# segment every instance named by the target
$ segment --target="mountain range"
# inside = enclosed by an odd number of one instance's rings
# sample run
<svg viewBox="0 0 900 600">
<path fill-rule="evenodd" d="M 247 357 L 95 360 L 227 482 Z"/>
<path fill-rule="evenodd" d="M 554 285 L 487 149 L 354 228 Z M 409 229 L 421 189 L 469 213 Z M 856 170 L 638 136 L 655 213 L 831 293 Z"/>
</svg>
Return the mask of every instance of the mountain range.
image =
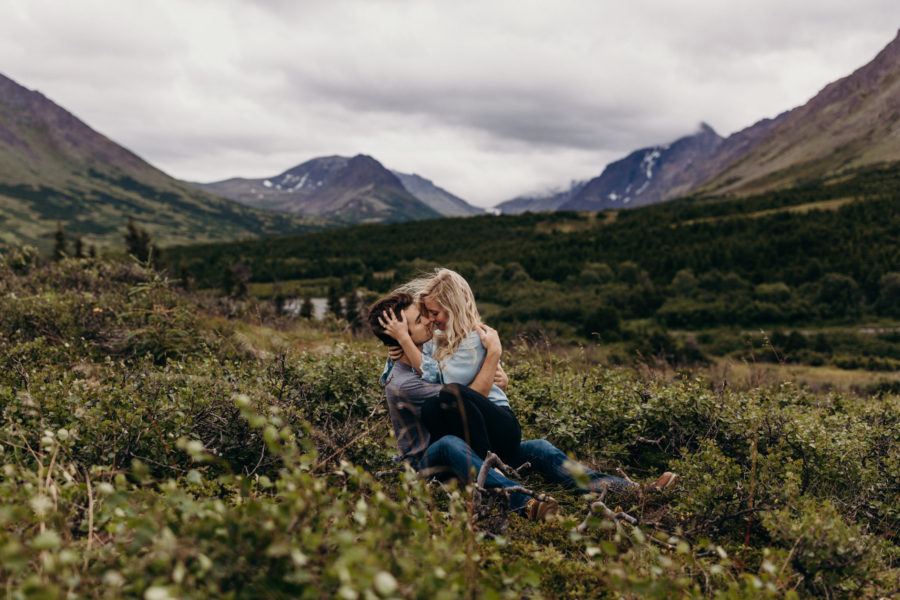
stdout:
<svg viewBox="0 0 900 600">
<path fill-rule="evenodd" d="M 164 246 L 287 234 L 368 221 L 387 222 L 476 214 L 484 212 L 420 176 L 389 171 L 373 158 L 362 154 L 351 158 L 335 156 L 313 159 L 272 178 L 258 180 L 237 178 L 211 184 L 193 184 L 173 178 L 98 132 L 37 91 L 30 90 L 0 74 L 0 245 L 26 243 L 48 250 L 58 225 L 72 238 L 79 235 L 85 244 L 102 247 L 120 247 L 128 218 L 150 233 L 155 243 Z"/>
<path fill-rule="evenodd" d="M 47 250 L 57 226 L 99 247 L 119 246 L 129 216 L 162 246 L 293 233 L 362 222 L 390 222 L 476 214 L 484 212 L 422 177 L 389 170 L 370 155 L 330 156 L 311 159 L 273 177 L 261 179 L 234 178 L 207 184 L 190 184 L 173 178 L 94 130 L 44 96 L 0 75 L 0 244 L 30 243 Z M 705 123 L 694 133 L 667 144 L 642 148 L 609 165 L 596 177 L 544 193 L 518 197 L 497 206 L 499 212 L 620 209 L 656 203 L 681 196 L 742 196 L 788 187 L 804 181 L 838 177 L 857 168 L 900 161 L 900 33 L 871 62 L 827 86 L 807 103 L 723 138 Z"/>
<path fill-rule="evenodd" d="M 588 182 L 587 180 L 573 180 L 566 188 L 555 188 L 539 193 L 518 196 L 510 200 L 502 202 L 493 208 L 497 212 L 508 214 L 519 214 L 525 212 L 550 212 L 558 210 L 563 205 L 578 195 Z"/>
<path fill-rule="evenodd" d="M 73 115 L 38 92 L 29 90 L 0 74 L 0 243 L 13 244 L 27 243 L 46 250 L 52 243 L 52 236 L 59 224 L 71 237 L 82 236 L 84 242 L 99 247 L 121 246 L 127 218 L 132 217 L 136 225 L 148 231 L 157 245 L 166 245 L 234 239 L 302 232 L 327 226 L 325 221 L 258 210 L 218 197 L 171 177 L 92 129 Z"/>
<path fill-rule="evenodd" d="M 806 180 L 838 176 L 850 170 L 876 164 L 900 161 L 900 38 L 899 34 L 870 62 L 850 75 L 828 85 L 804 105 L 753 125 L 724 138 L 704 122 L 697 132 L 668 144 L 640 149 L 609 165 L 596 177 L 586 182 L 577 182 L 564 191 L 515 198 L 497 205 L 499 212 L 518 213 L 526 211 L 619 209 L 647 205 L 682 196 L 743 196 L 789 187 Z"/>
<path fill-rule="evenodd" d="M 270 178 L 233 178 L 217 182 L 194 184 L 210 192 L 254 207 L 300 215 L 310 215 L 349 224 L 369 221 L 393 222 L 450 216 L 463 216 L 483 213 L 483 209 L 478 209 L 422 177 L 389 170 L 374 158 L 365 155 L 351 157 L 333 156 L 314 158 Z"/>
</svg>

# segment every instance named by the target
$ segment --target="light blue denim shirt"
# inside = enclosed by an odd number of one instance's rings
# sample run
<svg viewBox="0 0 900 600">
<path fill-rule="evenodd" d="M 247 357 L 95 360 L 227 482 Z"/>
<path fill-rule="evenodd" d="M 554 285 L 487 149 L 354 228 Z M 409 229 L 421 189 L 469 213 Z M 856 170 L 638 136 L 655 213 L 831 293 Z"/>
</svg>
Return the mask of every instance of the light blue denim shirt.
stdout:
<svg viewBox="0 0 900 600">
<path fill-rule="evenodd" d="M 486 355 L 486 350 L 477 331 L 472 331 L 461 343 L 455 353 L 439 364 L 433 357 L 434 347 L 432 342 L 427 342 L 423 348 L 422 377 L 427 381 L 434 383 L 471 385 L 480 370 Z M 493 384 L 487 397 L 495 404 L 499 406 L 509 406 L 508 398 L 499 387 Z"/>
<path fill-rule="evenodd" d="M 462 341 L 456 352 L 440 364 L 433 358 L 434 348 L 432 341 L 426 342 L 423 347 L 422 379 L 430 383 L 441 384 L 457 383 L 463 385 L 471 385 L 480 370 L 486 355 L 486 351 L 477 332 L 473 331 Z M 498 386 L 492 385 L 487 398 L 498 406 L 510 406 L 507 396 Z M 393 368 L 392 360 L 388 359 L 380 379 L 383 386 Z"/>
</svg>

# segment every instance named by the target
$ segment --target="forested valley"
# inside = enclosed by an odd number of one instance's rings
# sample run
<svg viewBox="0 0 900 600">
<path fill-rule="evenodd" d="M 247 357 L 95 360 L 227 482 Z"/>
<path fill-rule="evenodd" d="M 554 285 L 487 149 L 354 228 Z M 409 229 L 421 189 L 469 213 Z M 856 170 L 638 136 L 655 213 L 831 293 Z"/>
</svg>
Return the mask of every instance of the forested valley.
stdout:
<svg viewBox="0 0 900 600">
<path fill-rule="evenodd" d="M 595 213 L 551 213 L 445 219 L 390 225 L 368 225 L 303 235 L 237 243 L 171 248 L 162 254 L 162 264 L 186 285 L 275 299 L 312 296 L 345 298 L 343 311 L 353 320 L 366 301 L 437 265 L 456 269 L 470 281 L 486 320 L 497 327 L 508 340 L 519 336 L 544 337 L 560 343 L 606 345 L 609 359 L 622 363 L 657 355 L 674 364 L 689 364 L 721 357 L 891 372 L 900 368 L 900 231 L 900 170 L 888 167 L 861 171 L 834 180 L 813 181 L 793 189 L 744 199 L 685 199 L 627 211 Z"/>
</svg>

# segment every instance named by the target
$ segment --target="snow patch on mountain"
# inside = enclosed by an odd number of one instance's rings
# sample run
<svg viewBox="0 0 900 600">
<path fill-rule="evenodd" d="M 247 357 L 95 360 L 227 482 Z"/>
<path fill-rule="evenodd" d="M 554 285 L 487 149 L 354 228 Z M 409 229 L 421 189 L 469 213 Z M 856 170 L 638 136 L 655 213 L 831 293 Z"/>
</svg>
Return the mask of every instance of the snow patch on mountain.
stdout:
<svg viewBox="0 0 900 600">
<path fill-rule="evenodd" d="M 647 152 L 643 158 L 641 163 L 641 167 L 645 174 L 648 180 L 652 179 L 653 173 L 653 169 L 659 157 L 660 159 L 662 147 L 656 147 Z"/>
</svg>

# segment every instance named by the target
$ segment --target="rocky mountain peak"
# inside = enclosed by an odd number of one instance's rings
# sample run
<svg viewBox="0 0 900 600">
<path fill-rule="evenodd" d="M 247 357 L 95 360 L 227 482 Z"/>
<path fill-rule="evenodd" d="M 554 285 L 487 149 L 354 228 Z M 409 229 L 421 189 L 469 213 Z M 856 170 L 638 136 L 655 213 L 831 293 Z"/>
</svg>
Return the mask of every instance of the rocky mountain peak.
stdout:
<svg viewBox="0 0 900 600">
<path fill-rule="evenodd" d="M 321 157 L 310 160 L 289 169 L 281 175 L 297 175 L 301 176 L 314 170 L 319 172 L 326 173 L 338 170 L 344 168 L 350 160 L 344 156 L 331 156 Z"/>
<path fill-rule="evenodd" d="M 361 154 L 351 157 L 341 175 L 341 182 L 343 186 L 352 187 L 362 185 L 384 185 L 398 188 L 405 191 L 399 179 L 379 162 L 370 156 Z"/>
<path fill-rule="evenodd" d="M 407 191 L 399 179 L 372 156 L 362 154 L 352 157 L 330 156 L 311 159 L 274 177 L 266 179 L 243 179 L 239 178 L 199 185 L 206 190 L 254 207 L 301 215 L 321 217 L 347 223 L 374 221 L 396 221 L 439 217 L 439 213 Z"/>
<path fill-rule="evenodd" d="M 624 158 L 608 165 L 600 175 L 590 181 L 574 196 L 558 208 L 565 210 L 598 210 L 639 206 L 654 203 L 671 198 L 676 192 L 686 189 L 700 180 L 696 167 L 706 162 L 722 143 L 722 139 L 708 123 L 701 123 L 695 133 L 681 138 L 669 144 L 644 148 L 636 151 Z"/>
<path fill-rule="evenodd" d="M 702 121 L 699 125 L 697 132 L 695 136 L 710 136 L 720 137 L 713 127 L 704 121 Z"/>
<path fill-rule="evenodd" d="M 848 96 L 877 91 L 884 83 L 886 79 L 895 79 L 900 73 L 900 30 L 898 36 L 881 51 L 873 60 L 856 70 L 851 74 L 827 85 L 804 108 L 814 110 L 829 104 L 840 101 Z"/>
<path fill-rule="evenodd" d="M 438 186 L 432 181 L 417 174 L 407 174 L 392 170 L 391 172 L 396 176 L 407 191 L 432 209 L 445 216 L 465 216 L 485 213 L 483 209 L 471 205 L 457 196 Z"/>
</svg>

